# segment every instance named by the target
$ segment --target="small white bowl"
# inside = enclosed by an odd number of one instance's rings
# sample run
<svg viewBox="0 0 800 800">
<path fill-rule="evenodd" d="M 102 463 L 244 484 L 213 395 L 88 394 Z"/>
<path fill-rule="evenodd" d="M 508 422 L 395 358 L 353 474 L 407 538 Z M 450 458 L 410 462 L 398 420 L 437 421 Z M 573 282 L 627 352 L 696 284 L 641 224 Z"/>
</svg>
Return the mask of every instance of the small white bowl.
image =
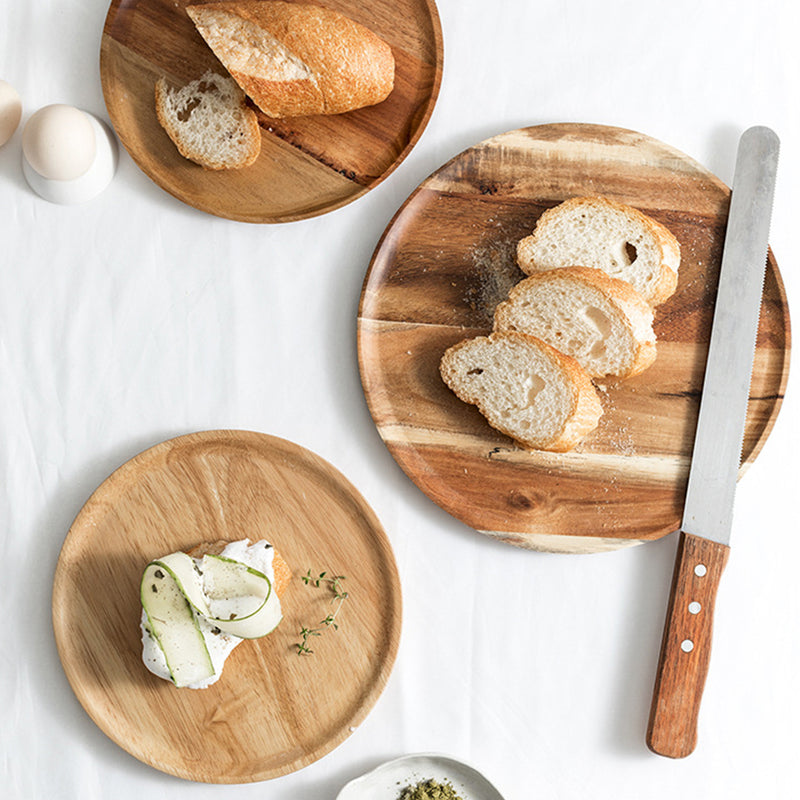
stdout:
<svg viewBox="0 0 800 800">
<path fill-rule="evenodd" d="M 96 147 L 94 160 L 85 173 L 76 178 L 68 180 L 49 179 L 41 175 L 31 166 L 23 152 L 22 159 L 23 173 L 29 185 L 39 196 L 53 203 L 66 205 L 84 203 L 94 198 L 106 188 L 114 176 L 118 161 L 118 149 L 116 139 L 107 125 L 88 112 L 84 111 L 94 131 Z"/>
<path fill-rule="evenodd" d="M 434 753 L 422 753 L 408 755 L 385 763 L 368 773 L 348 783 L 337 796 L 336 800 L 397 800 L 403 789 L 429 779 L 433 779 L 441 783 L 448 781 L 463 800 L 504 800 L 498 790 L 477 770 L 448 756 Z"/>
</svg>

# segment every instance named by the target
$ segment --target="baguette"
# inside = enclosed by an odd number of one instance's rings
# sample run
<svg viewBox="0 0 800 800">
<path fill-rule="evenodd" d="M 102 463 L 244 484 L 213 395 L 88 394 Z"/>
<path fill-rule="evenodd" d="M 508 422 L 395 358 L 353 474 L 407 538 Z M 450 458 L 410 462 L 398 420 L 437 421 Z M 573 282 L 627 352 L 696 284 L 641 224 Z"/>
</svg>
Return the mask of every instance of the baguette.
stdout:
<svg viewBox="0 0 800 800">
<path fill-rule="evenodd" d="M 236 169 L 248 166 L 256 160 L 261 150 L 261 136 L 256 113 L 247 106 L 244 93 L 232 78 L 219 75 L 210 70 L 199 78 L 179 88 L 170 87 L 165 78 L 159 78 L 155 88 L 155 104 L 158 121 L 184 157 L 210 170 Z"/>
<path fill-rule="evenodd" d="M 568 267 L 537 273 L 521 281 L 510 291 L 508 299 L 495 309 L 494 328 L 499 331 L 517 331 L 535 336 L 576 359 L 591 377 L 625 379 L 641 373 L 653 363 L 656 357 L 656 338 L 653 329 L 653 310 L 641 295 L 626 282 L 609 276 L 599 268 Z"/>
<path fill-rule="evenodd" d="M 517 260 L 521 269 L 528 275 L 541 271 L 570 266 L 582 266 L 602 269 L 611 276 L 629 282 L 653 306 L 660 304 L 673 294 L 677 285 L 680 251 L 679 242 L 667 228 L 636 209 L 602 197 L 576 197 L 545 211 L 538 220 L 534 232 L 520 241 L 517 247 Z"/>
<path fill-rule="evenodd" d="M 461 341 L 447 350 L 440 361 L 440 372 L 444 381 L 461 400 L 476 406 L 491 426 L 515 440 L 526 449 L 565 452 L 573 448 L 596 427 L 603 410 L 596 390 L 587 374 L 576 361 L 537 338 L 516 332 L 495 332 L 490 335 Z"/>
<path fill-rule="evenodd" d="M 373 32 L 345 16 L 327 8 L 269 0 L 244 0 L 187 6 L 186 11 L 213 52 L 245 92 L 267 116 L 276 118 L 305 115 L 338 114 L 382 102 L 393 90 L 395 65 L 391 47 Z"/>
</svg>

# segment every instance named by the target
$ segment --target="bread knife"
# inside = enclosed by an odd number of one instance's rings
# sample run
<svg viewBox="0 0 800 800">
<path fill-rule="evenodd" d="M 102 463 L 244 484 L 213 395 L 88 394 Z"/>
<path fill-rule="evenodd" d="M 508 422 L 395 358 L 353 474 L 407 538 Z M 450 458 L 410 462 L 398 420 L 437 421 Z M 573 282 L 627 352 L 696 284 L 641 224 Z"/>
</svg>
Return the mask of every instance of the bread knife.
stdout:
<svg viewBox="0 0 800 800">
<path fill-rule="evenodd" d="M 780 140 L 771 129 L 759 125 L 744 131 L 739 142 L 705 374 L 672 583 L 647 732 L 647 746 L 658 755 L 682 759 L 696 747 L 699 708 L 709 666 L 714 607 L 719 582 L 728 558 L 735 491 L 741 456 L 768 248 L 768 236 Z"/>
</svg>

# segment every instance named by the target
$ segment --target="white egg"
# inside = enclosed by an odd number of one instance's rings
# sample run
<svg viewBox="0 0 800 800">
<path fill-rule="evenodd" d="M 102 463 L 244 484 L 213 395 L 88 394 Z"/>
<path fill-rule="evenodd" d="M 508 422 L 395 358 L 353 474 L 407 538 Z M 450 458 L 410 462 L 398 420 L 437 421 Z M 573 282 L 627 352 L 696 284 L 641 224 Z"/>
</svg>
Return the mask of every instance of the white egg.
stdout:
<svg viewBox="0 0 800 800">
<path fill-rule="evenodd" d="M 22 105 L 20 97 L 16 90 L 8 83 L 4 80 L 0 80 L 0 147 L 10 140 L 17 128 L 21 119 L 22 109 Z"/>
<path fill-rule="evenodd" d="M 83 203 L 93 198 L 105 189 L 114 176 L 118 160 L 118 149 L 116 140 L 108 125 L 87 112 L 65 105 L 51 105 L 37 111 L 28 121 L 23 131 L 22 169 L 27 183 L 41 197 L 53 203 L 64 204 Z"/>
<path fill-rule="evenodd" d="M 61 104 L 56 104 L 42 107 L 30 117 L 24 128 L 22 142 L 24 156 L 32 168 L 41 176 L 50 180 L 73 180 L 86 173 L 94 161 L 97 147 L 94 129 L 86 113 L 72 106 Z"/>
</svg>

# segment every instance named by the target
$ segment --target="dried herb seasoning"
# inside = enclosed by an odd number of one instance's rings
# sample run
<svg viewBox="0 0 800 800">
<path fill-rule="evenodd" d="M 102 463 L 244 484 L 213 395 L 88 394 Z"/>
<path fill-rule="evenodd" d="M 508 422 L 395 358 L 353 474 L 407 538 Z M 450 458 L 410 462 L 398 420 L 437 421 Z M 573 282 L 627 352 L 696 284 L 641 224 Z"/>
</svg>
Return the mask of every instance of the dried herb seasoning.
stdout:
<svg viewBox="0 0 800 800">
<path fill-rule="evenodd" d="M 420 782 L 412 786 L 408 786 L 403 789 L 399 795 L 398 800 L 463 800 L 450 783 L 446 781 L 442 783 L 432 779 L 428 779 Z"/>
</svg>

